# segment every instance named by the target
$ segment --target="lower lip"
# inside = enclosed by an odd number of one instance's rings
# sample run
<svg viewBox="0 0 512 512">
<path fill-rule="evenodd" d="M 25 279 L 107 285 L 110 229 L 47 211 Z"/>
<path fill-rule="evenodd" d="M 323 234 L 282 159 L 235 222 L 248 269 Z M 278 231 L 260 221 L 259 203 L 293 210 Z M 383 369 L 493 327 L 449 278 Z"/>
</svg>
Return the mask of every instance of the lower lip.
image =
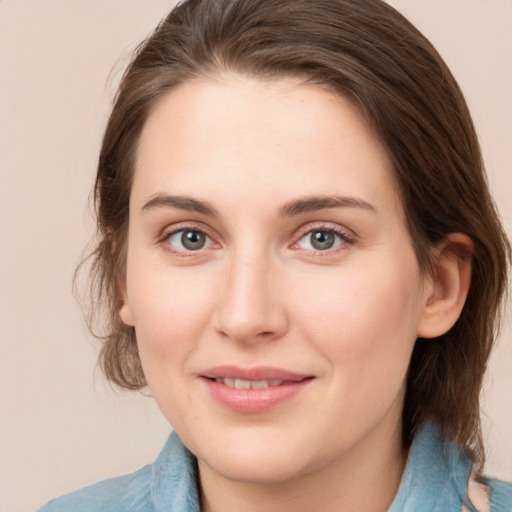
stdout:
<svg viewBox="0 0 512 512">
<path fill-rule="evenodd" d="M 204 378 L 204 380 L 209 390 L 215 399 L 221 404 L 237 412 L 246 413 L 260 413 L 268 411 L 296 395 L 312 382 L 313 379 L 306 379 L 299 382 L 286 382 L 278 386 L 259 389 L 242 389 L 232 388 L 212 380 Z"/>
</svg>

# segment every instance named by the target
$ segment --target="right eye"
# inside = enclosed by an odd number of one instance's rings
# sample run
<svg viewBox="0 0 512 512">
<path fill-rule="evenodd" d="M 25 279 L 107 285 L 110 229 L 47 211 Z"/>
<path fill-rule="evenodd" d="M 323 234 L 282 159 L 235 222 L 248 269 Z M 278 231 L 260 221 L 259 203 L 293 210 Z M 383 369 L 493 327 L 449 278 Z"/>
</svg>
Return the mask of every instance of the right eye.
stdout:
<svg viewBox="0 0 512 512">
<path fill-rule="evenodd" d="M 196 229 L 181 229 L 166 236 L 165 241 L 175 250 L 182 252 L 191 252 L 211 247 L 215 244 L 208 235 Z"/>
</svg>

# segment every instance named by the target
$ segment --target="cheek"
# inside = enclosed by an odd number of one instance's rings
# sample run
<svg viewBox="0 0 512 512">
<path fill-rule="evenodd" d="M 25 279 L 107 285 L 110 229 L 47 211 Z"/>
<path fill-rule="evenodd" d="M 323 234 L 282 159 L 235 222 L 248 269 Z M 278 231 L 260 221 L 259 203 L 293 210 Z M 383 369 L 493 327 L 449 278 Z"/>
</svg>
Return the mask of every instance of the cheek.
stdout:
<svg viewBox="0 0 512 512">
<path fill-rule="evenodd" d="M 145 268 L 134 266 L 128 272 L 128 296 L 132 311 L 140 357 L 145 376 L 152 395 L 171 424 L 177 426 L 196 411 L 192 406 L 188 411 L 188 406 L 195 400 L 191 393 L 190 374 L 187 370 L 191 355 L 200 345 L 203 334 L 211 317 L 211 310 L 216 287 L 214 282 L 197 271 L 193 274 L 158 266 Z"/>
<path fill-rule="evenodd" d="M 135 264 L 128 271 L 128 297 L 137 334 L 137 338 L 141 352 L 148 352 L 153 356 L 162 357 L 192 349 L 194 343 L 199 340 L 200 334 L 211 317 L 211 311 L 217 284 L 212 280 L 212 276 L 204 275 L 199 272 L 177 271 L 165 266 L 158 268 L 140 268 Z"/>
<path fill-rule="evenodd" d="M 342 363 L 360 373 L 375 373 L 379 374 L 392 372 L 395 367 L 402 374 L 407 367 L 416 336 L 416 326 L 419 318 L 421 294 L 421 282 L 414 258 L 412 262 L 406 261 L 399 265 L 377 265 L 346 269 L 333 279 L 325 283 L 317 282 L 320 291 L 313 294 L 304 294 L 300 298 L 301 315 L 308 331 L 318 347 L 333 364 Z"/>
</svg>

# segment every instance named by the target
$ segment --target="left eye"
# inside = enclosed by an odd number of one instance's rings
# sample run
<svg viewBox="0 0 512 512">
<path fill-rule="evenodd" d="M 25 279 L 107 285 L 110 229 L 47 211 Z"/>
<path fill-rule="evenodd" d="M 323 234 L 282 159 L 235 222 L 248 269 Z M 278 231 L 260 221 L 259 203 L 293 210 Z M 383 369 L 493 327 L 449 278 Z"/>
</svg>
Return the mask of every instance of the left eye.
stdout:
<svg viewBox="0 0 512 512">
<path fill-rule="evenodd" d="M 167 239 L 170 245 L 181 251 L 197 251 L 212 246 L 213 244 L 212 240 L 204 233 L 198 230 L 188 229 L 182 229 L 169 235 Z"/>
<path fill-rule="evenodd" d="M 342 235 L 330 230 L 314 230 L 305 234 L 297 243 L 297 244 L 301 249 L 323 251 L 331 249 L 339 246 L 346 241 Z"/>
</svg>

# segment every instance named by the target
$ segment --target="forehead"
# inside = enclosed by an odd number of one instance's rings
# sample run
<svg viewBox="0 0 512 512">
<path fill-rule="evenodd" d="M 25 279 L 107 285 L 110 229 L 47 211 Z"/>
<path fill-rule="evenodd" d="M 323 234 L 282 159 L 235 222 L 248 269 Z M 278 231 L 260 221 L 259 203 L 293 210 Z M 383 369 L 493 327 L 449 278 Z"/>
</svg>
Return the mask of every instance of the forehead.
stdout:
<svg viewBox="0 0 512 512">
<path fill-rule="evenodd" d="M 234 75 L 198 80 L 183 84 L 161 99 L 153 109 L 143 129 L 138 150 L 134 180 L 133 199 L 139 202 L 149 195 L 170 190 L 174 193 L 224 194 L 227 189 L 254 199 L 256 192 L 265 192 L 267 199 L 286 200 L 286 196 L 308 193 L 353 195 L 379 202 L 383 199 L 393 202 L 398 199 L 392 181 L 391 167 L 386 152 L 358 109 L 346 99 L 318 86 L 304 83 L 296 78 L 266 81 Z"/>
</svg>

